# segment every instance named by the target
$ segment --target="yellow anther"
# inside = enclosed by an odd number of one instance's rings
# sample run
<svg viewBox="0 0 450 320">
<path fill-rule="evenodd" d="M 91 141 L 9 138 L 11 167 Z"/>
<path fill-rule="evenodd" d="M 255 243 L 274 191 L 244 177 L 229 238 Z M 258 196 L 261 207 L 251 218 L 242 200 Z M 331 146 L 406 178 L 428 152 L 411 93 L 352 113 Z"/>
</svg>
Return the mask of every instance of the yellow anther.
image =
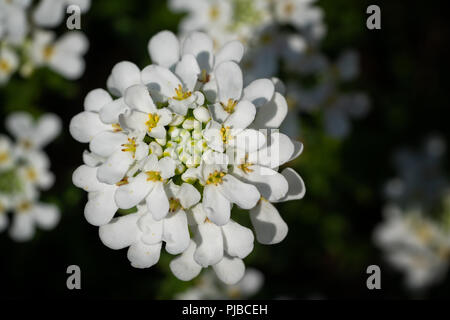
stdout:
<svg viewBox="0 0 450 320">
<path fill-rule="evenodd" d="M 157 114 L 151 114 L 151 112 L 148 116 L 149 118 L 147 122 L 145 123 L 147 127 L 149 132 L 154 128 L 157 127 L 158 122 L 160 118 L 161 117 Z"/>
<path fill-rule="evenodd" d="M 4 59 L 0 59 L 0 71 L 2 71 L 6 73 L 9 73 L 11 70 L 11 66 L 9 62 Z"/>
<path fill-rule="evenodd" d="M 225 175 L 225 173 L 224 172 L 220 172 L 217 170 L 216 170 L 212 173 L 210 173 L 206 182 L 207 185 L 212 184 L 216 185 L 224 183 L 223 182 L 223 178 Z"/>
<path fill-rule="evenodd" d="M 182 100 L 184 100 L 190 97 L 193 94 L 189 91 L 183 91 L 182 85 L 180 83 L 178 87 L 179 88 L 175 88 L 175 96 L 173 96 L 173 99 L 181 101 Z"/>
<path fill-rule="evenodd" d="M 284 7 L 284 11 L 286 15 L 292 15 L 294 11 L 295 7 L 293 3 L 292 2 L 288 2 Z"/>
<path fill-rule="evenodd" d="M 53 45 L 50 45 L 46 46 L 43 50 L 43 56 L 45 60 L 50 60 L 52 57 L 54 53 L 54 49 L 55 50 Z"/>
<path fill-rule="evenodd" d="M 124 177 L 122 180 L 117 183 L 116 182 L 116 186 L 120 186 L 125 185 L 129 183 L 128 181 L 128 177 Z"/>
<path fill-rule="evenodd" d="M 21 145 L 22 144 L 24 148 L 28 150 L 32 148 L 33 145 L 31 141 L 27 139 L 25 139 L 21 141 Z"/>
<path fill-rule="evenodd" d="M 0 152 L 0 163 L 3 163 L 9 160 L 10 157 L 8 153 L 6 152 Z"/>
<path fill-rule="evenodd" d="M 112 124 L 113 130 L 114 132 L 118 132 L 122 131 L 122 129 L 119 123 L 114 123 L 116 124 Z"/>
<path fill-rule="evenodd" d="M 31 203 L 27 201 L 20 203 L 17 207 L 17 211 L 20 212 L 28 211 L 31 207 Z"/>
<path fill-rule="evenodd" d="M 136 143 L 135 138 L 128 138 L 128 143 L 122 144 L 123 145 L 121 146 L 125 148 L 120 151 L 127 152 L 131 152 L 133 158 L 135 157 L 136 149 Z"/>
<path fill-rule="evenodd" d="M 180 203 L 180 200 L 177 198 L 170 198 L 169 201 L 169 212 L 175 212 L 183 207 L 181 205 Z"/>
<path fill-rule="evenodd" d="M 207 217 L 206 217 L 204 221 L 204 223 L 212 223 L 210 219 Z"/>
<path fill-rule="evenodd" d="M 37 175 L 36 171 L 32 168 L 27 168 L 26 171 L 26 175 L 27 179 L 28 179 L 33 182 L 37 180 Z"/>
<path fill-rule="evenodd" d="M 211 7 L 209 11 L 209 15 L 211 20 L 213 20 L 213 21 L 218 19 L 220 14 L 220 11 L 217 5 L 215 5 Z"/>
<path fill-rule="evenodd" d="M 248 168 L 254 164 L 252 163 L 244 163 L 240 165 L 237 167 L 246 173 L 249 173 L 254 171 L 254 170 L 250 168 Z"/>
<path fill-rule="evenodd" d="M 221 102 L 221 104 L 223 108 L 226 112 L 230 114 L 233 113 L 235 108 L 237 104 L 237 101 L 232 99 L 228 99 L 226 106 L 225 104 Z"/>
<path fill-rule="evenodd" d="M 220 131 L 223 143 L 226 144 L 227 144 L 229 139 L 230 139 L 230 130 L 231 130 L 229 126 L 225 127 L 222 127 Z"/>
<path fill-rule="evenodd" d="M 163 181 L 162 177 L 161 176 L 159 171 L 146 171 L 145 173 L 147 176 L 147 181 L 151 181 L 155 182 L 159 181 Z"/>
</svg>

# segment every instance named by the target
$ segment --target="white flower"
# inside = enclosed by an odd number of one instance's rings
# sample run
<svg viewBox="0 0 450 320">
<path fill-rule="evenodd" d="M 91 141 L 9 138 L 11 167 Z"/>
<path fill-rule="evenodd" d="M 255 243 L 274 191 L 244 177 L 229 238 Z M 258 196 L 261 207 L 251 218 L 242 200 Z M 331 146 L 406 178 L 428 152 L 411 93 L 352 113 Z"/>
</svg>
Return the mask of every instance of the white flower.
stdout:
<svg viewBox="0 0 450 320">
<path fill-rule="evenodd" d="M 149 41 L 149 51 L 154 63 L 141 71 L 135 64 L 126 61 L 116 64 L 108 78 L 107 87 L 116 99 L 103 89 L 95 89 L 88 94 L 84 103 L 85 110 L 71 119 L 70 130 L 72 136 L 80 142 L 89 143 L 89 150 L 83 154 L 84 164 L 73 173 L 73 183 L 89 193 L 84 215 L 90 224 L 100 226 L 100 237 L 103 243 L 114 250 L 128 247 L 128 257 L 134 267 L 146 268 L 158 263 L 163 241 L 168 254 L 182 254 L 173 260 L 170 267 L 176 276 L 184 280 L 192 279 L 204 268 L 211 266 L 221 280 L 227 283 L 235 283 L 241 279 L 245 270 L 243 259 L 252 252 L 254 237 L 252 231 L 231 219 L 231 211 L 233 203 L 245 210 L 256 210 L 262 195 L 273 202 L 300 198 L 304 193 L 304 186 L 300 177 L 290 172 L 279 174 L 277 167 L 300 155 L 302 145 L 277 132 L 259 132 L 261 128 L 266 130 L 278 128 L 286 116 L 287 104 L 281 93 L 274 91 L 279 82 L 266 79 L 256 80 L 243 89 L 242 72 L 237 64 L 242 56 L 242 45 L 234 41 L 217 51 L 213 50 L 212 40 L 203 33 L 193 33 L 180 41 L 170 32 L 162 31 Z M 275 224 L 279 223 L 270 214 L 259 219 Z M 284 237 L 271 235 L 269 243 L 280 242 Z M 268 232 L 258 226 L 258 233 Z M 224 118 L 216 117 L 221 110 Z M 239 161 L 251 158 L 251 163 Z"/>
<path fill-rule="evenodd" d="M 39 4 L 35 7 L 33 14 L 33 20 L 38 26 L 45 27 L 54 27 L 58 25 L 62 22 L 66 12 L 66 8 L 70 5 L 74 5 L 78 6 L 81 10 L 81 12 L 85 12 L 89 9 L 91 2 L 90 0 L 40 0 Z"/>
<path fill-rule="evenodd" d="M 41 149 L 59 134 L 61 122 L 55 115 L 47 114 L 38 119 L 35 123 L 29 114 L 22 112 L 12 114 L 6 118 L 6 127 L 16 138 L 18 143 L 14 144 L 7 138 L 0 135 L 0 230 L 6 229 L 8 225 L 7 212 L 13 212 L 12 221 L 9 232 L 11 237 L 17 241 L 26 241 L 31 239 L 35 232 L 36 226 L 46 230 L 53 229 L 58 222 L 60 217 L 59 209 L 53 204 L 45 204 L 38 201 L 40 191 L 49 189 L 54 184 L 54 175 L 49 171 L 50 163 L 48 157 Z"/>
<path fill-rule="evenodd" d="M 0 28 L 2 32 L 0 34 L 0 39 L 5 38 L 9 42 L 14 45 L 21 43 L 24 39 L 27 33 L 29 28 L 26 15 L 26 10 L 30 4 L 31 0 L 0 0 Z"/>
<path fill-rule="evenodd" d="M 1 47 L 0 50 L 0 84 L 3 84 L 9 81 L 9 79 L 13 73 L 17 70 L 19 64 L 19 60 L 15 52 L 7 47 Z"/>
<path fill-rule="evenodd" d="M 83 74 L 85 67 L 83 56 L 86 52 L 88 48 L 88 41 L 83 33 L 76 31 L 72 31 L 65 34 L 55 41 L 55 34 L 50 31 L 37 30 L 33 36 L 30 51 L 30 56 L 33 64 L 37 66 L 47 66 L 56 72 L 68 79 L 77 79 Z"/>
</svg>

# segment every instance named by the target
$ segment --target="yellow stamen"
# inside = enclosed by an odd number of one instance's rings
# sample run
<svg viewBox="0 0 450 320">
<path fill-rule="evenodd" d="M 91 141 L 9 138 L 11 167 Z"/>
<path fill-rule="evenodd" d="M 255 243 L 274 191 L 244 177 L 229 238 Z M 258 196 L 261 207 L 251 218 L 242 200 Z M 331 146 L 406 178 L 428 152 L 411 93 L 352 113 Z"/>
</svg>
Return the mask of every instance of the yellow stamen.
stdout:
<svg viewBox="0 0 450 320">
<path fill-rule="evenodd" d="M 250 168 L 248 168 L 254 164 L 250 163 L 244 163 L 240 165 L 237 167 L 246 173 L 249 173 L 254 171 L 254 170 Z"/>
<path fill-rule="evenodd" d="M 179 88 L 175 88 L 175 96 L 173 96 L 173 99 L 181 101 L 182 100 L 184 100 L 190 97 L 193 94 L 189 91 L 183 91 L 182 85 L 181 84 L 177 87 Z"/>
<path fill-rule="evenodd" d="M 210 219 L 207 217 L 206 217 L 204 221 L 204 223 L 212 223 Z"/>
<path fill-rule="evenodd" d="M 24 148 L 27 149 L 31 149 L 33 145 L 31 141 L 27 139 L 23 140 L 21 141 L 23 142 L 21 142 Z"/>
<path fill-rule="evenodd" d="M 11 70 L 11 66 L 9 62 L 4 59 L 1 59 L 0 62 L 0 71 L 2 71 L 6 73 L 9 73 Z"/>
<path fill-rule="evenodd" d="M 198 80 L 200 82 L 204 83 L 208 83 L 210 80 L 210 76 L 205 69 L 202 69 L 201 75 L 200 76 Z"/>
<path fill-rule="evenodd" d="M 136 147 L 136 143 L 135 138 L 128 138 L 128 142 L 130 143 L 121 144 L 123 145 L 121 146 L 125 148 L 120 151 L 126 152 L 130 152 L 132 153 L 132 157 L 135 158 Z"/>
<path fill-rule="evenodd" d="M 36 171 L 32 168 L 27 168 L 26 171 L 26 176 L 29 180 L 33 182 L 36 181 L 37 177 L 37 175 Z"/>
<path fill-rule="evenodd" d="M 295 7 L 293 3 L 290 2 L 286 4 L 284 8 L 284 11 L 286 15 L 292 15 L 294 11 Z"/>
<path fill-rule="evenodd" d="M 180 200 L 176 198 L 170 198 L 169 201 L 169 212 L 175 212 L 181 208 Z"/>
<path fill-rule="evenodd" d="M 8 161 L 10 157 L 8 153 L 6 152 L 0 152 L 0 163 L 3 163 Z"/>
<path fill-rule="evenodd" d="M 114 123 L 116 124 L 112 124 L 113 130 L 114 132 L 118 132 L 122 131 L 122 129 L 119 123 Z"/>
<path fill-rule="evenodd" d="M 54 47 L 53 45 L 49 45 L 45 47 L 43 51 L 43 55 L 45 60 L 50 60 L 54 53 Z"/>
<path fill-rule="evenodd" d="M 145 173 L 147 176 L 147 181 L 151 181 L 155 182 L 159 181 L 163 181 L 162 177 L 161 176 L 159 171 L 146 171 Z"/>
<path fill-rule="evenodd" d="M 129 183 L 128 181 L 128 177 L 124 177 L 122 180 L 117 183 L 116 182 L 116 186 L 120 186 L 125 185 Z"/>
<path fill-rule="evenodd" d="M 228 127 L 222 127 L 220 131 L 222 138 L 222 140 L 224 144 L 227 144 L 229 140 L 231 135 L 230 132 L 230 126 L 226 126 Z"/>
<path fill-rule="evenodd" d="M 17 211 L 20 212 L 28 211 L 31 207 L 31 203 L 27 201 L 20 203 L 17 207 Z"/>
<path fill-rule="evenodd" d="M 145 123 L 150 133 L 153 128 L 157 127 L 158 122 L 160 118 L 161 117 L 157 114 L 151 114 L 151 112 L 148 116 L 149 118 L 147 122 Z"/>
<path fill-rule="evenodd" d="M 216 170 L 212 173 L 210 173 L 208 178 L 206 181 L 206 183 L 207 185 L 212 184 L 216 185 L 224 183 L 223 182 L 223 178 L 225 175 L 225 173 L 224 172 L 220 172 Z"/>
<path fill-rule="evenodd" d="M 220 14 L 220 11 L 217 5 L 213 6 L 212 6 L 209 11 L 209 15 L 211 20 L 213 20 L 213 21 L 218 19 Z"/>
<path fill-rule="evenodd" d="M 228 99 L 226 106 L 225 104 L 221 102 L 221 104 L 223 108 L 226 112 L 230 114 L 233 113 L 236 106 L 237 105 L 237 101 L 232 99 Z"/>
</svg>

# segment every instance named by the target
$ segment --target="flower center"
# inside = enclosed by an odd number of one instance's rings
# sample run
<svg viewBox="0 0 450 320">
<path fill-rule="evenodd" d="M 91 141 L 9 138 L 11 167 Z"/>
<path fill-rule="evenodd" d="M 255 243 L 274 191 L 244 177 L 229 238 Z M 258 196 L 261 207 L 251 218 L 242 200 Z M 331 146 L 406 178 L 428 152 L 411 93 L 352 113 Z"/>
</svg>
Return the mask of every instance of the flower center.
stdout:
<svg viewBox="0 0 450 320">
<path fill-rule="evenodd" d="M 188 98 L 193 94 L 189 91 L 184 91 L 181 84 L 177 87 L 179 88 L 175 88 L 175 96 L 173 96 L 173 99 L 180 101 Z"/>
<path fill-rule="evenodd" d="M 116 124 L 112 124 L 113 130 L 114 132 L 118 132 L 122 131 L 122 129 L 119 123 L 114 123 Z"/>
<path fill-rule="evenodd" d="M 21 141 L 22 144 L 24 148 L 28 150 L 32 148 L 33 145 L 31 141 L 27 139 L 25 139 Z"/>
<path fill-rule="evenodd" d="M 228 99 L 226 106 L 225 104 L 221 102 L 221 104 L 224 110 L 230 114 L 234 112 L 234 110 L 237 104 L 237 101 L 232 99 Z"/>
<path fill-rule="evenodd" d="M 37 175 L 36 171 L 32 168 L 27 168 L 26 171 L 26 175 L 27 179 L 28 179 L 32 182 L 36 181 L 37 179 Z"/>
<path fill-rule="evenodd" d="M 210 19 L 213 20 L 213 21 L 218 19 L 220 14 L 220 11 L 217 5 L 212 5 L 209 11 L 209 13 Z"/>
<path fill-rule="evenodd" d="M 225 175 L 225 173 L 224 172 L 220 172 L 217 170 L 216 170 L 212 173 L 210 173 L 206 182 L 207 185 L 212 184 L 216 185 L 224 183 L 223 182 L 223 178 Z"/>
<path fill-rule="evenodd" d="M 159 181 L 163 181 L 162 177 L 161 176 L 159 171 L 146 171 L 145 173 L 147 176 L 147 181 L 151 181 L 155 182 Z"/>
<path fill-rule="evenodd" d="M 54 53 L 54 49 L 55 50 L 53 45 L 49 45 L 44 48 L 43 53 L 44 59 L 48 61 L 49 60 L 50 60 Z"/>
<path fill-rule="evenodd" d="M 224 144 L 227 144 L 231 137 L 230 128 L 230 126 L 226 126 L 228 127 L 222 127 L 220 131 L 221 136 Z"/>
<path fill-rule="evenodd" d="M 6 152 L 0 152 L 0 163 L 3 163 L 8 161 L 9 159 L 10 158 L 8 153 Z"/>
<path fill-rule="evenodd" d="M 161 117 L 157 114 L 151 114 L 151 112 L 148 116 L 149 118 L 147 122 L 145 123 L 147 127 L 149 132 L 154 128 L 157 127 L 158 122 L 160 118 Z"/>
<path fill-rule="evenodd" d="M 175 212 L 181 208 L 180 200 L 176 198 L 170 198 L 169 201 L 169 212 Z"/>
<path fill-rule="evenodd" d="M 19 212 L 23 212 L 28 211 L 31 207 L 31 203 L 29 201 L 25 201 L 21 203 L 17 206 L 17 211 Z"/>
<path fill-rule="evenodd" d="M 122 147 L 125 147 L 121 150 L 124 152 L 131 152 L 133 158 L 135 157 L 136 147 L 136 139 L 134 138 L 128 138 L 128 143 L 122 144 Z"/>
<path fill-rule="evenodd" d="M 254 171 L 254 170 L 250 168 L 248 168 L 254 164 L 251 163 L 244 163 L 238 166 L 238 168 L 239 168 L 246 173 L 249 173 Z"/>
<path fill-rule="evenodd" d="M 289 16 L 293 14 L 294 10 L 294 8 L 295 8 L 293 3 L 290 2 L 285 5 L 284 10 L 285 14 Z"/>
<path fill-rule="evenodd" d="M 11 66 L 5 59 L 1 59 L 0 62 L 0 71 L 6 72 L 7 73 L 11 71 Z"/>
</svg>

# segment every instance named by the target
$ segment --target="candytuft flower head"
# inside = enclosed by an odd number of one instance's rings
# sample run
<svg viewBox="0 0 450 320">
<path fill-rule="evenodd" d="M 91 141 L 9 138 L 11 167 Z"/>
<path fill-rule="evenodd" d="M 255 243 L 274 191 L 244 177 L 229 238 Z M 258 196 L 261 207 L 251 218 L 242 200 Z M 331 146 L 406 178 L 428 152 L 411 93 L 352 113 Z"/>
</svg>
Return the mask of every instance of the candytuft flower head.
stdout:
<svg viewBox="0 0 450 320">
<path fill-rule="evenodd" d="M 107 81 L 108 91 L 96 88 L 85 97 L 84 111 L 72 118 L 69 131 L 76 140 L 90 145 L 83 156 L 84 164 L 73 173 L 73 183 L 90 194 L 84 212 L 88 222 L 99 227 L 100 240 L 109 248 L 116 249 L 128 248 L 128 259 L 135 268 L 148 268 L 158 262 L 163 244 L 168 254 L 179 255 L 171 262 L 170 267 L 175 276 L 183 280 L 190 280 L 199 274 L 202 269 L 211 266 L 223 283 L 234 284 L 241 279 L 245 271 L 243 259 L 252 252 L 254 245 L 253 231 L 232 219 L 233 205 L 250 212 L 257 240 L 263 243 L 272 244 L 282 241 L 287 233 L 287 226 L 272 203 L 303 198 L 305 188 L 301 177 L 288 167 L 278 174 L 278 167 L 299 156 L 302 150 L 302 144 L 277 131 L 288 111 L 284 97 L 275 88 L 274 81 L 261 78 L 244 87 L 242 72 L 238 64 L 243 56 L 243 45 L 237 41 L 233 41 L 216 50 L 210 37 L 196 31 L 180 40 L 170 31 L 162 31 L 151 39 L 148 46 L 153 63 L 141 70 L 132 62 L 122 61 L 114 67 Z"/>
<path fill-rule="evenodd" d="M 47 156 L 41 149 L 58 135 L 61 129 L 60 119 L 52 114 L 42 115 L 36 123 L 28 113 L 18 112 L 7 117 L 6 126 L 16 140 L 15 144 L 6 136 L 0 135 L 0 232 L 8 227 L 8 213 L 12 212 L 12 222 L 9 232 L 11 237 L 17 241 L 26 241 L 32 239 L 35 232 L 36 226 L 48 230 L 54 228 L 59 220 L 60 214 L 58 209 L 55 205 L 38 202 L 40 191 L 49 189 L 54 184 L 54 176 L 49 170 L 50 162 Z"/>
</svg>

